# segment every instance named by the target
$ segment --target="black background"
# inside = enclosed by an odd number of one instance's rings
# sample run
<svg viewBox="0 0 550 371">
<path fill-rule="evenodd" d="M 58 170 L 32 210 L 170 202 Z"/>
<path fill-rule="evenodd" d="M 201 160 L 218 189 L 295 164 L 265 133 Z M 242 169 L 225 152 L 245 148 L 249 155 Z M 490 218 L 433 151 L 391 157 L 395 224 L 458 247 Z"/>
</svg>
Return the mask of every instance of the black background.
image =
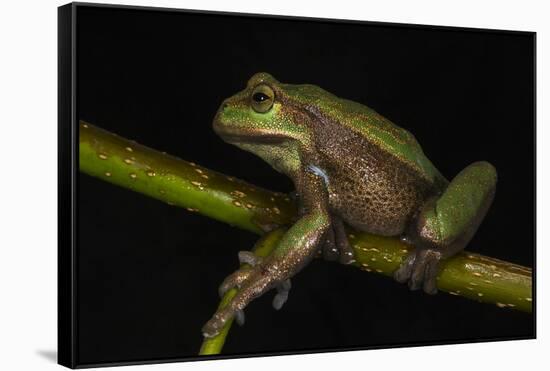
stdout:
<svg viewBox="0 0 550 371">
<path fill-rule="evenodd" d="M 450 179 L 471 162 L 487 159 L 497 167 L 499 178 L 495 202 L 468 250 L 533 267 L 534 249 L 534 83 L 533 34 L 529 34 L 296 20 L 79 6 L 77 15 L 78 117 L 146 145 L 273 190 L 290 192 L 291 182 L 257 157 L 222 142 L 211 130 L 212 118 L 222 100 L 243 88 L 251 74 L 265 70 L 284 83 L 314 83 L 339 96 L 366 104 L 414 134 L 433 163 Z M 218 306 L 217 285 L 237 267 L 237 251 L 251 249 L 257 236 L 84 175 L 79 176 L 78 316 L 79 363 L 146 360 L 196 356 L 202 339 L 200 330 Z M 246 307 L 246 325 L 231 329 L 223 354 L 384 346 L 534 336 L 533 316 L 441 293 L 433 297 L 413 291 L 386 278 L 333 263 L 315 261 L 294 278 L 289 300 L 281 312 L 272 310 L 270 292 Z"/>
</svg>

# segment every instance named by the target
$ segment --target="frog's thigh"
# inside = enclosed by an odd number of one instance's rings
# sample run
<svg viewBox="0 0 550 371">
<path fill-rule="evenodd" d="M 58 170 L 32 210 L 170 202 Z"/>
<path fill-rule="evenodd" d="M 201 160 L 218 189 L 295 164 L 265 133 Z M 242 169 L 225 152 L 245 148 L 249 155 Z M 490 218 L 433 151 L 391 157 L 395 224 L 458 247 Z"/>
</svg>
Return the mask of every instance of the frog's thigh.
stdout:
<svg viewBox="0 0 550 371">
<path fill-rule="evenodd" d="M 442 195 L 438 198 L 432 198 L 425 204 L 417 220 L 415 233 L 411 237 L 417 247 L 404 261 L 394 275 L 395 279 L 400 282 L 408 282 L 411 289 L 423 288 L 425 292 L 432 294 L 437 292 L 436 279 L 440 260 L 451 256 L 462 250 L 468 243 L 483 219 L 493 199 L 497 178 L 496 171 L 493 166 L 486 162 L 476 162 L 463 170 L 454 178 Z"/>
<path fill-rule="evenodd" d="M 493 199 L 497 178 L 496 169 L 487 162 L 477 162 L 470 165 L 463 170 L 453 179 L 444 192 L 438 199 L 433 199 L 425 205 L 419 216 L 417 226 L 417 232 L 422 244 L 428 247 L 438 247 L 444 258 L 451 256 L 464 248 L 478 228 L 486 213 Z"/>
</svg>

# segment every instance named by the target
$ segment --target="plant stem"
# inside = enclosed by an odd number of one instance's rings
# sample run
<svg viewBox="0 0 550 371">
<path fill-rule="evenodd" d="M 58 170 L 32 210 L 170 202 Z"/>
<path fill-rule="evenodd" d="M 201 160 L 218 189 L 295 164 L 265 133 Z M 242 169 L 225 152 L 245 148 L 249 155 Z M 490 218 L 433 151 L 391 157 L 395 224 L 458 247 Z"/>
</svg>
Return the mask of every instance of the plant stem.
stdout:
<svg viewBox="0 0 550 371">
<path fill-rule="evenodd" d="M 285 194 L 271 192 L 226 175 L 221 174 L 157 151 L 120 137 L 81 121 L 80 126 L 80 171 L 85 173 L 176 206 L 183 207 L 192 212 L 196 212 L 259 234 L 277 227 L 291 223 L 296 213 L 295 207 Z M 503 308 L 510 308 L 532 312 L 532 272 L 530 268 L 472 253 L 464 252 L 443 262 L 438 277 L 438 289 L 446 292 L 482 302 L 491 303 Z M 356 266 L 366 271 L 391 276 L 405 256 L 413 248 L 394 238 L 376 236 L 361 232 L 350 231 L 349 237 L 356 254 Z"/>
</svg>

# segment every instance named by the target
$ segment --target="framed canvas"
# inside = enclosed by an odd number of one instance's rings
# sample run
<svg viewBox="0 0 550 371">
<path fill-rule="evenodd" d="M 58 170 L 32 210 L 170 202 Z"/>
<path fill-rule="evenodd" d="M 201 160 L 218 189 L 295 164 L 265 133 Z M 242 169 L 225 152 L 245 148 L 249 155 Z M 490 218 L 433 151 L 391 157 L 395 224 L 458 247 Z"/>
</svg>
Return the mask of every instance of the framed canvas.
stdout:
<svg viewBox="0 0 550 371">
<path fill-rule="evenodd" d="M 58 321 L 59 363 L 70 368 L 445 344 L 534 338 L 535 182 L 535 32 L 476 29 L 76 3 L 59 7 L 59 317 Z"/>
</svg>

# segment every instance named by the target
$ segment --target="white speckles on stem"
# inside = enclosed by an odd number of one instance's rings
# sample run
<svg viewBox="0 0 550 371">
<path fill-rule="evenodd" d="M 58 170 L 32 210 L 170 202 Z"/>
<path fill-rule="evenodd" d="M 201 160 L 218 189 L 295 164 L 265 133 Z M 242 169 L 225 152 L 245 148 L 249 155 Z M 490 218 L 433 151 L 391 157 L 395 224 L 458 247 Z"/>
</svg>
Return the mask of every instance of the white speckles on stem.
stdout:
<svg viewBox="0 0 550 371">
<path fill-rule="evenodd" d="M 233 200 L 233 204 L 238 207 L 241 207 L 242 205 L 240 202 L 235 200 L 234 202 Z"/>
<path fill-rule="evenodd" d="M 133 149 L 130 147 L 125 147 L 126 151 L 131 152 L 133 152 Z"/>
<path fill-rule="evenodd" d="M 530 297 L 526 297 L 525 300 L 529 302 L 532 302 L 532 298 Z"/>
<path fill-rule="evenodd" d="M 498 273 L 493 273 L 493 277 L 498 278 L 500 278 L 502 276 Z"/>
<path fill-rule="evenodd" d="M 243 198 L 247 195 L 243 192 L 238 190 L 235 190 L 231 192 L 231 195 L 235 197 Z"/>
<path fill-rule="evenodd" d="M 88 128 L 90 127 L 86 124 L 82 124 L 82 127 L 87 129 Z"/>
<path fill-rule="evenodd" d="M 477 277 L 481 277 L 482 276 L 481 273 L 477 272 L 473 272 L 473 275 Z"/>
<path fill-rule="evenodd" d="M 132 161 L 134 160 L 128 158 L 124 159 L 124 162 L 127 164 L 131 164 L 134 162 Z"/>
<path fill-rule="evenodd" d="M 484 294 L 480 292 L 479 292 L 476 294 L 480 297 L 482 297 Z"/>
<path fill-rule="evenodd" d="M 100 153 L 99 152 L 98 157 L 103 160 L 107 160 L 108 158 L 108 156 L 102 153 Z"/>
<path fill-rule="evenodd" d="M 135 173 L 131 173 L 129 174 L 130 178 L 135 179 L 137 178 L 137 175 Z"/>
<path fill-rule="evenodd" d="M 105 176 L 110 177 L 112 174 L 109 172 L 105 172 Z"/>
<path fill-rule="evenodd" d="M 146 172 L 147 176 L 152 177 L 156 176 L 156 173 L 152 170 L 147 170 Z"/>
</svg>

